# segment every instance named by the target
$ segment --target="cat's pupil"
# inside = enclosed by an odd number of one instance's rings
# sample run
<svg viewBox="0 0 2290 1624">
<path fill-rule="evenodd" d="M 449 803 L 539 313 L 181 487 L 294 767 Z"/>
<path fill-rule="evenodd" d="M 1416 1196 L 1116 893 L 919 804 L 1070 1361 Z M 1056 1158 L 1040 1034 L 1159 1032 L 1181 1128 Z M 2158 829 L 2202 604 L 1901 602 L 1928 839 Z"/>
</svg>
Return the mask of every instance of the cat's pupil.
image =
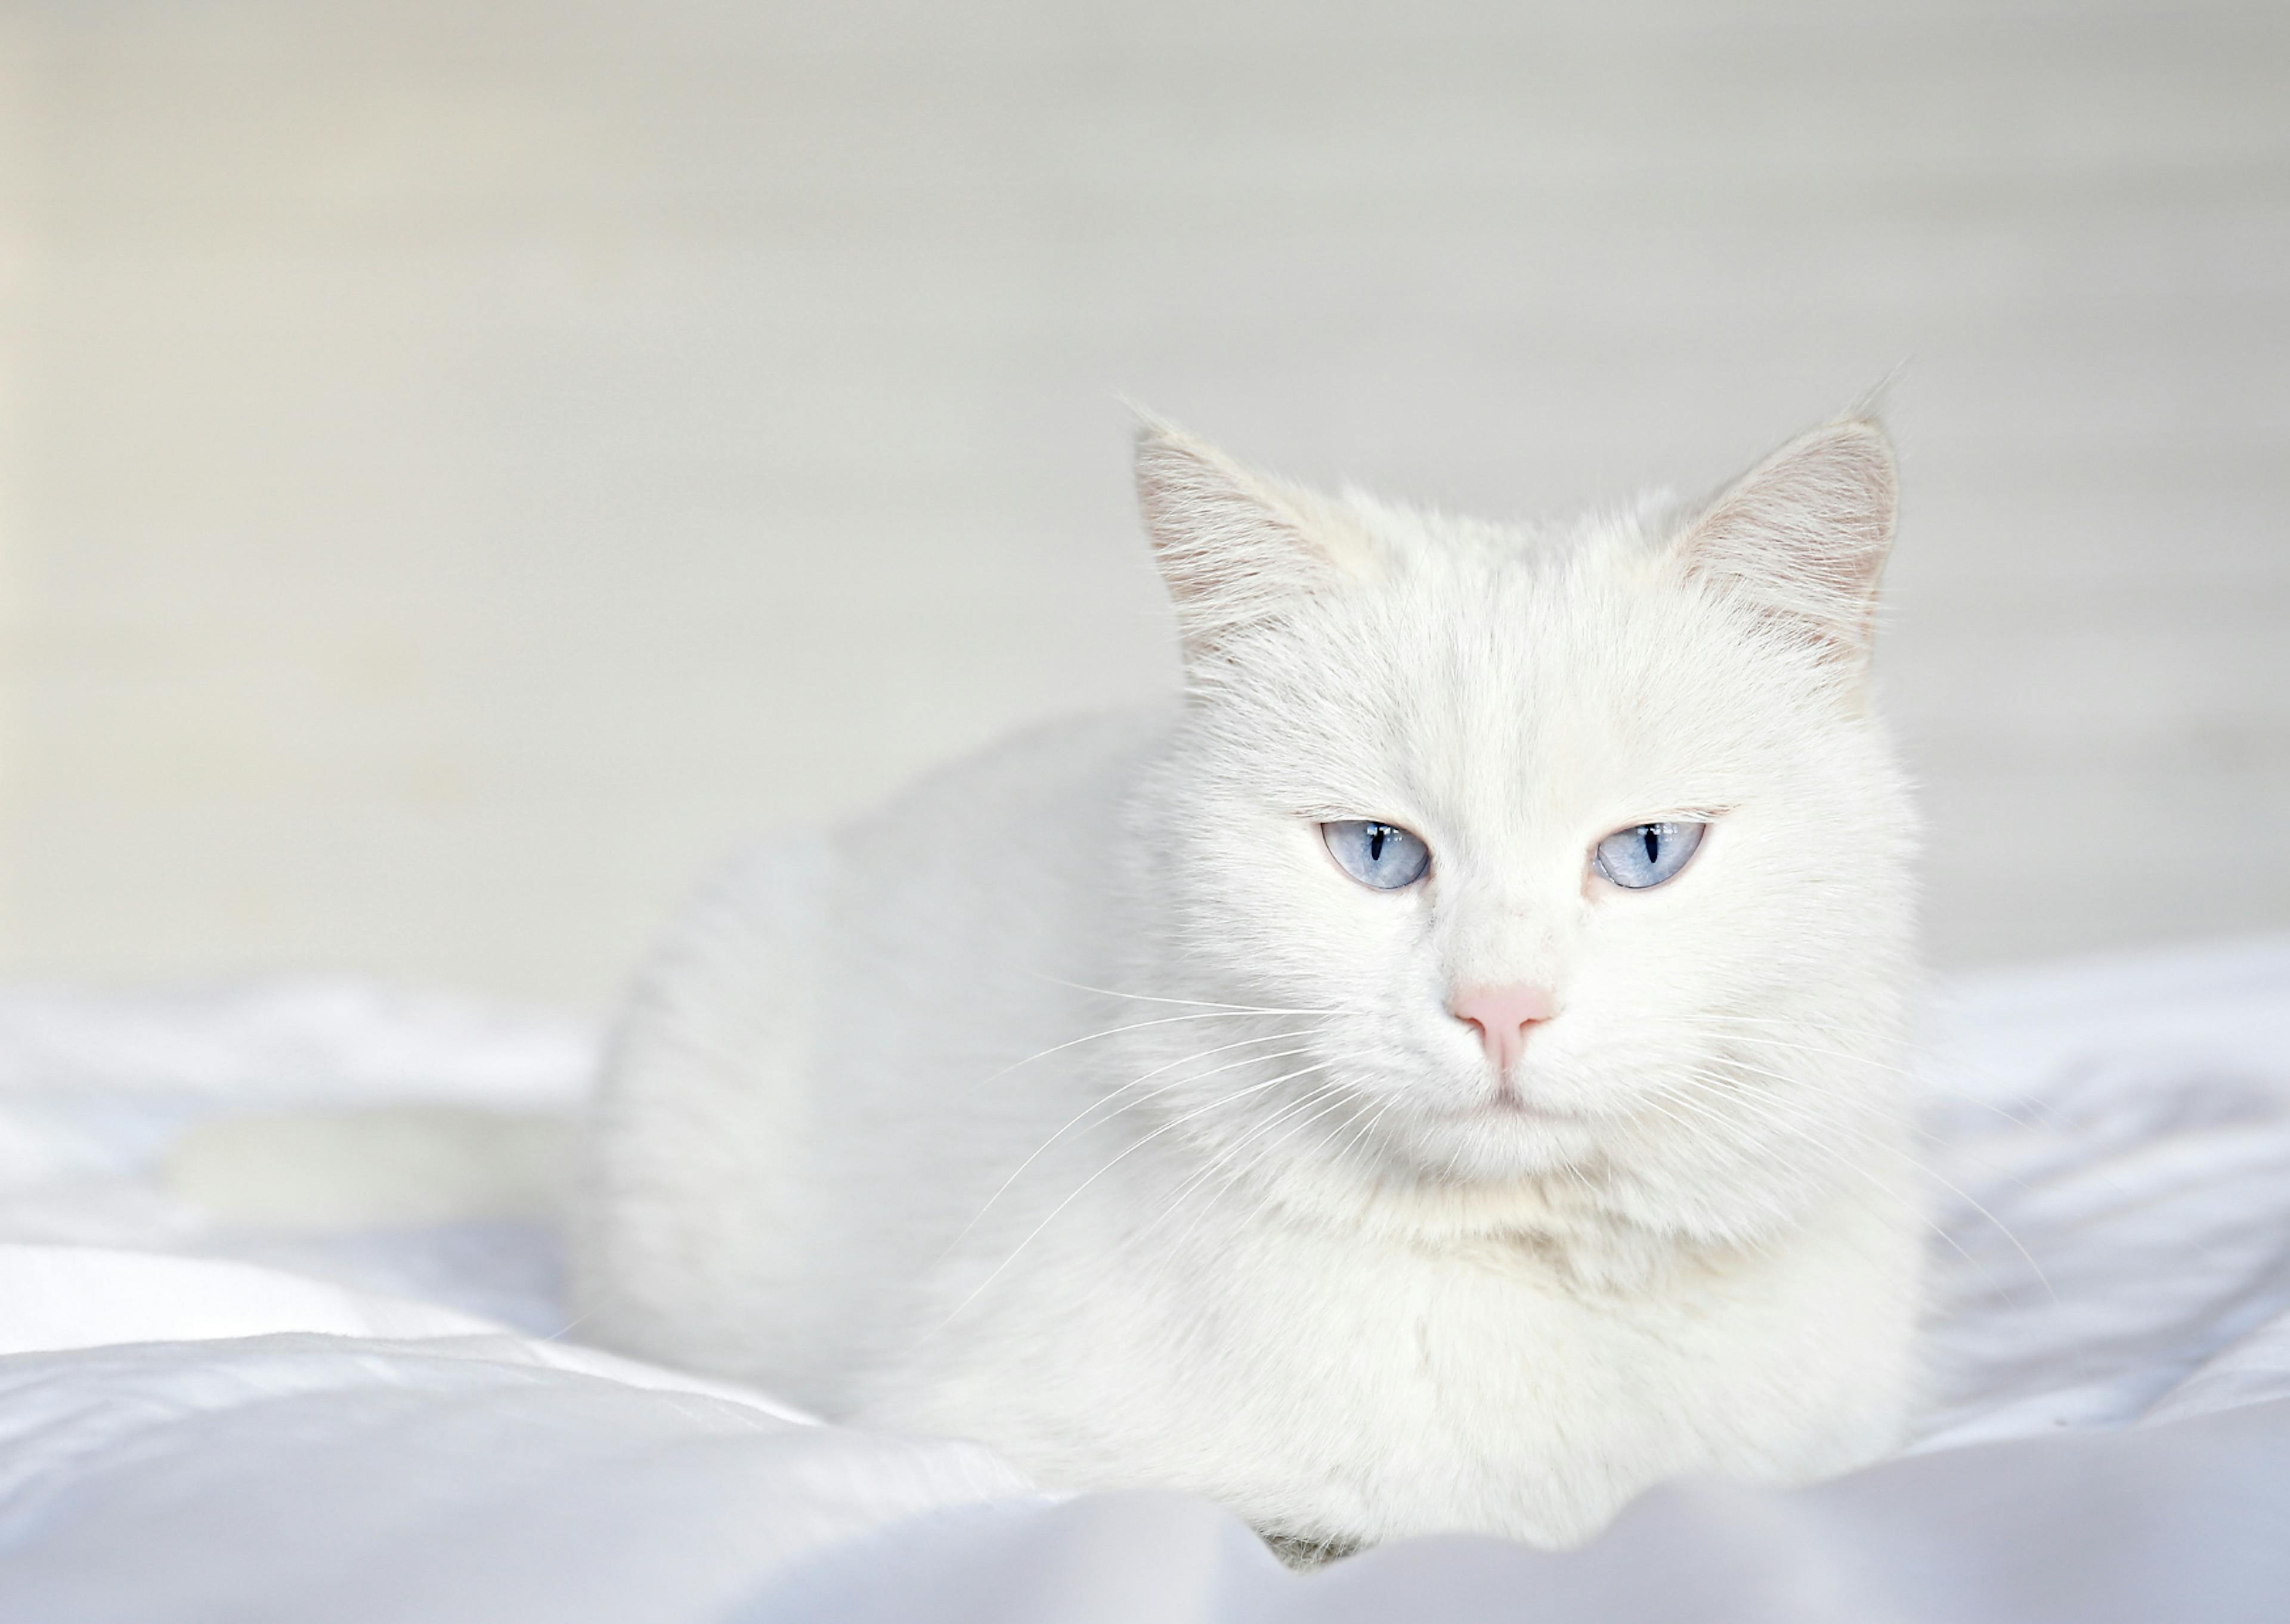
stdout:
<svg viewBox="0 0 2290 1624">
<path fill-rule="evenodd" d="M 1655 862 L 1659 852 L 1660 838 L 1656 825 L 1641 826 L 1641 834 L 1646 858 L 1650 865 Z"/>
<path fill-rule="evenodd" d="M 1377 825 L 1372 827 L 1369 837 L 1369 854 L 1372 861 L 1380 860 L 1389 830 L 1384 826 Z"/>
</svg>

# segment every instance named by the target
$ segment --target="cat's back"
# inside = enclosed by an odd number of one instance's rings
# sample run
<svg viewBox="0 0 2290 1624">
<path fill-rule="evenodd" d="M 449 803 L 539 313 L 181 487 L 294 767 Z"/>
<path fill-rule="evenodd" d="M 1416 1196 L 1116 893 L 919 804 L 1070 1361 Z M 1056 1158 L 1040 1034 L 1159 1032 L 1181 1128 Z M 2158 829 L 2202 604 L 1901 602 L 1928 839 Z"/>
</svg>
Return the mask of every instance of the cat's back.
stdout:
<svg viewBox="0 0 2290 1624">
<path fill-rule="evenodd" d="M 1108 943 L 1119 943 L 1119 829 L 1130 784 L 1169 724 L 1157 709 L 1072 717 L 1029 730 L 924 777 L 876 812 L 827 835 L 776 838 L 741 856 L 677 918 L 648 964 L 614 1033 L 592 1123 L 572 1263 L 585 1332 L 646 1356 L 771 1382 L 797 1399 L 833 1409 L 841 1379 L 897 1306 L 846 1301 L 836 1281 L 914 1279 L 955 1214 L 974 1210 L 976 1169 L 1001 1160 L 987 1152 L 1032 1132 L 992 1081 L 1017 1060 L 1076 1036 L 1081 996 L 1071 985 L 1105 976 Z"/>
<path fill-rule="evenodd" d="M 1037 995 L 1043 974 L 1071 977 L 1070 961 L 1030 965 L 1022 956 L 1028 945 L 1067 941 L 1093 901 L 1110 901 L 1123 811 L 1138 768 L 1167 728 L 1166 714 L 1155 710 L 1073 716 L 1024 732 L 920 779 L 875 812 L 844 828 L 834 838 L 837 968 L 849 985 L 829 989 L 855 1001 L 848 1012 L 872 1030 L 887 1033 L 917 1011 L 906 998 L 954 993 L 965 1009 Z"/>
</svg>

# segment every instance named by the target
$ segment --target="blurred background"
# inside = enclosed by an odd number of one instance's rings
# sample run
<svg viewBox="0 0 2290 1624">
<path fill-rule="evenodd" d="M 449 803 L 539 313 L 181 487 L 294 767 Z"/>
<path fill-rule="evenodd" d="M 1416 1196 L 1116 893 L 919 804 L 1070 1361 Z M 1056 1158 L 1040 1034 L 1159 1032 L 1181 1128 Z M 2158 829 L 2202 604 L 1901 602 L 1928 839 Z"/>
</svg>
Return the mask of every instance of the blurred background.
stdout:
<svg viewBox="0 0 2290 1624">
<path fill-rule="evenodd" d="M 1130 507 L 1125 392 L 1280 470 L 1505 516 L 1718 481 L 1890 373 L 1908 495 L 1880 670 L 1929 810 L 1932 954 L 1943 967 L 2290 925 L 2290 9 L 2278 4 L 874 4 L 12 0 L 0 6 L 0 975 L 127 983 L 323 966 L 602 1008 L 678 896 L 739 841 L 849 813 L 917 771 L 1037 716 L 1160 693 L 1174 681 L 1167 628 Z"/>
</svg>

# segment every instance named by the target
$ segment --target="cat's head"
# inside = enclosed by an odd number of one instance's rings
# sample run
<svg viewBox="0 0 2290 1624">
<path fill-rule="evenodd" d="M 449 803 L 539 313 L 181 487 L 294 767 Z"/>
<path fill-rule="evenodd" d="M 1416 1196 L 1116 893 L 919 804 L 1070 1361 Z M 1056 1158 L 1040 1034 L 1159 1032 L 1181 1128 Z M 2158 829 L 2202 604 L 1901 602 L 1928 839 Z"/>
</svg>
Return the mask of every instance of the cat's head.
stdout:
<svg viewBox="0 0 2290 1624">
<path fill-rule="evenodd" d="M 1566 1187 L 1655 1229 L 1744 1239 L 1798 1210 L 1810 1190 L 1868 1163 L 1894 1110 L 1894 1050 L 1911 952 L 1911 807 L 1865 692 L 1876 591 L 1894 531 L 1894 463 L 1881 428 L 1857 417 L 1802 436 L 1706 503 L 1654 501 L 1550 526 L 1494 525 L 1307 490 L 1249 471 L 1197 438 L 1156 422 L 1141 431 L 1137 468 L 1147 525 L 1179 613 L 1189 693 L 1171 754 L 1145 799 L 1138 849 L 1173 927 L 1160 969 L 1193 997 L 1269 1010 L 1262 1064 L 1221 1062 L 1167 1096 L 1247 1165 L 1363 1170 L 1382 1184 L 1439 1190 Z"/>
</svg>

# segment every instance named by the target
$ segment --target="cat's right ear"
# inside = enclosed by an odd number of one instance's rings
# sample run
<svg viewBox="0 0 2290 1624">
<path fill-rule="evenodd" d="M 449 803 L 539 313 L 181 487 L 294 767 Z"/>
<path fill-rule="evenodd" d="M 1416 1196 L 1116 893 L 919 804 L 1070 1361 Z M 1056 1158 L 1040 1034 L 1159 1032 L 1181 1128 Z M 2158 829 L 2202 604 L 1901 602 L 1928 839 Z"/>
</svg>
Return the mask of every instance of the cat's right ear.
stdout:
<svg viewBox="0 0 2290 1624">
<path fill-rule="evenodd" d="M 1175 427 L 1140 411 L 1135 452 L 1135 472 L 1141 510 L 1157 565 L 1175 604 L 1188 661 L 1219 654 L 1245 628 L 1276 620 L 1299 600 L 1337 586 L 1345 576 L 1363 573 L 1371 557 L 1368 540 L 1348 514 L 1309 492 L 1245 468 L 1216 448 Z"/>
</svg>

